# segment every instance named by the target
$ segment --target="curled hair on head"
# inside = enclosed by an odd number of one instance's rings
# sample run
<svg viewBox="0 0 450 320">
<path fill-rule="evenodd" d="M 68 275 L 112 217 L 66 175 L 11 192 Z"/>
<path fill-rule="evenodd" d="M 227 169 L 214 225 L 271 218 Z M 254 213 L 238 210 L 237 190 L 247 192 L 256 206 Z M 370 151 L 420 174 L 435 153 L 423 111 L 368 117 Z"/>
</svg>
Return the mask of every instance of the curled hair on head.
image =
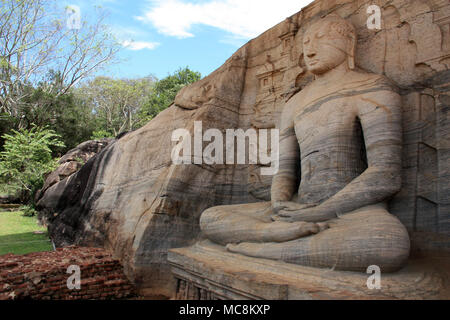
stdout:
<svg viewBox="0 0 450 320">
<path fill-rule="evenodd" d="M 330 28 L 340 34 L 347 37 L 356 37 L 356 30 L 352 23 L 341 17 L 335 13 L 332 13 L 320 19 L 322 20 L 319 21 L 324 21 L 329 23 Z"/>
</svg>

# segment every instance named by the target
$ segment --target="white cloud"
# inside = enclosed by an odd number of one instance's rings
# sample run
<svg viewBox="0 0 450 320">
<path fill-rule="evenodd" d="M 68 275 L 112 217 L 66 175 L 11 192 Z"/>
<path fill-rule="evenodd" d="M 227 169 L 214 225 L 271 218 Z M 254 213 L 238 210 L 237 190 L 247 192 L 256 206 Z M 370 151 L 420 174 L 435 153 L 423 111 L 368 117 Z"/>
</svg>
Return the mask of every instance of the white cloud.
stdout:
<svg viewBox="0 0 450 320">
<path fill-rule="evenodd" d="M 143 30 L 137 28 L 132 26 L 114 25 L 113 25 L 109 27 L 110 30 L 115 36 L 119 41 L 127 41 L 125 40 L 132 41 L 129 39 L 133 39 L 140 38 L 141 40 L 149 37 L 148 33 Z"/>
<path fill-rule="evenodd" d="M 140 29 L 133 27 L 125 27 L 121 25 L 115 25 L 110 27 L 110 30 L 120 44 L 127 49 L 135 51 L 144 50 L 144 49 L 153 50 L 161 44 L 157 42 L 149 41 L 150 37 L 148 33 Z"/>
<path fill-rule="evenodd" d="M 193 25 L 205 25 L 215 27 L 228 32 L 234 36 L 246 39 L 254 38 L 266 30 L 299 11 L 305 6 L 312 2 L 312 0 L 211 0 L 207 1 L 185 0 L 149 0 L 149 6 L 141 16 L 137 17 L 138 20 L 150 23 L 161 33 L 170 36 L 181 38 L 193 37 L 194 35 L 191 30 Z"/>
<path fill-rule="evenodd" d="M 151 50 L 152 50 L 159 46 L 160 44 L 156 42 L 136 41 L 132 41 L 126 40 L 121 43 L 124 47 L 130 50 L 137 51 L 146 49 Z"/>
</svg>

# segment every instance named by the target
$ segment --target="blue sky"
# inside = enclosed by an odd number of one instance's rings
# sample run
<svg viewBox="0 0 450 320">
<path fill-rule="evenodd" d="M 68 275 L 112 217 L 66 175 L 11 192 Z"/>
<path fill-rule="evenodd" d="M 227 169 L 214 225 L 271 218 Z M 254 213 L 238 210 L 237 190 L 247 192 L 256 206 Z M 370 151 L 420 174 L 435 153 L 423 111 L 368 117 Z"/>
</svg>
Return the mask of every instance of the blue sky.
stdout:
<svg viewBox="0 0 450 320">
<path fill-rule="evenodd" d="M 132 78 L 143 77 L 151 74 L 160 79 L 182 67 L 188 66 L 193 70 L 201 72 L 204 77 L 219 67 L 240 47 L 250 40 L 289 16 L 301 10 L 300 9 L 313 1 L 310 0 L 147 0 L 66 0 L 65 4 L 79 6 L 82 18 L 89 20 L 94 10 L 94 6 L 101 6 L 108 14 L 107 23 L 116 37 L 124 45 L 118 57 L 123 61 L 100 72 L 104 75 L 122 78 Z"/>
</svg>

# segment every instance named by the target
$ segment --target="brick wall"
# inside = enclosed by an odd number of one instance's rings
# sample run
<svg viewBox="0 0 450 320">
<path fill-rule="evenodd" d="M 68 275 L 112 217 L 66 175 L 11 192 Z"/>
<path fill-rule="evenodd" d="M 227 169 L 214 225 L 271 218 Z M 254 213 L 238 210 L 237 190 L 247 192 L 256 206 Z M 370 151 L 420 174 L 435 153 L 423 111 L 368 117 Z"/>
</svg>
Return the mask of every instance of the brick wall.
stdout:
<svg viewBox="0 0 450 320">
<path fill-rule="evenodd" d="M 33 253 L 21 256 L 9 254 L 0 257 L 0 300 L 28 299 L 43 300 L 79 300 L 84 299 L 122 299 L 136 297 L 135 289 L 123 273 L 123 268 L 117 259 L 112 258 L 111 254 L 102 249 L 92 248 L 68 247 L 52 252 Z M 68 290 L 67 281 L 72 274 L 67 274 L 67 268 L 72 265 L 80 266 L 81 276 L 81 289 Z"/>
</svg>

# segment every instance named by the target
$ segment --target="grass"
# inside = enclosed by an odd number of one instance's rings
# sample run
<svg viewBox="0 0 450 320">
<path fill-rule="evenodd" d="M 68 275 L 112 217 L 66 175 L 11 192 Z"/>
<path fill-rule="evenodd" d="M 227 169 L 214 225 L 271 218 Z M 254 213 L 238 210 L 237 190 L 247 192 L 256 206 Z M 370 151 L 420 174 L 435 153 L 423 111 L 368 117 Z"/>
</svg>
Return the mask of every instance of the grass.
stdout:
<svg viewBox="0 0 450 320">
<path fill-rule="evenodd" d="M 22 212 L 18 211 L 16 212 L 0 212 L 0 255 L 11 253 L 18 254 L 25 254 L 35 252 L 50 251 L 54 250 L 47 234 L 46 229 L 38 225 L 36 217 L 25 217 Z"/>
</svg>

